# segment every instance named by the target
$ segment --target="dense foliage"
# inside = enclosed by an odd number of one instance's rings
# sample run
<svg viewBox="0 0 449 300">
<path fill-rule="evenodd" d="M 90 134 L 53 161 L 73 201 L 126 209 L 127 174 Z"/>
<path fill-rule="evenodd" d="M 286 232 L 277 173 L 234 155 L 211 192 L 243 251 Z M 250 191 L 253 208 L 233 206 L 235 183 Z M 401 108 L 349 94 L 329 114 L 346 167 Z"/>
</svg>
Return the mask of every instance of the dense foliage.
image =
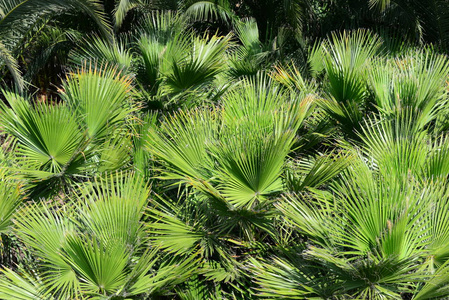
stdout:
<svg viewBox="0 0 449 300">
<path fill-rule="evenodd" d="M 0 0 L 0 141 L 0 299 L 420 299 L 445 299 L 449 298 L 449 60 L 445 54 L 449 48 L 449 5 L 448 1 L 380 0 L 306 1 L 276 0 L 159 1 L 149 0 Z"/>
</svg>

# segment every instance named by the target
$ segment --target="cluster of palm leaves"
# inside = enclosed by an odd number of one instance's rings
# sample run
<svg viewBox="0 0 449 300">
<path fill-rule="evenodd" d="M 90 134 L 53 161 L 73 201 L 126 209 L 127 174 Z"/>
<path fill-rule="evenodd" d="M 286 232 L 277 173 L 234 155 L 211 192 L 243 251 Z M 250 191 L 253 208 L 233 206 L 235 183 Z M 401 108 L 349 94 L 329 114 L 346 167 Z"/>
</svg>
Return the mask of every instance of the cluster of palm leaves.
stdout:
<svg viewBox="0 0 449 300">
<path fill-rule="evenodd" d="M 332 14 L 310 2 L 284 1 L 276 12 L 263 12 L 265 2 L 201 1 L 103 1 L 89 0 L 45 1 L 0 0 L 0 55 L 5 83 L 1 85 L 0 127 L 0 299 L 436 299 L 449 297 L 449 96 L 448 92 L 449 60 L 436 45 L 418 49 L 365 29 L 335 32 L 318 41 L 306 42 L 301 34 L 312 29 L 304 22 L 313 7 L 321 19 Z M 370 10 L 385 14 L 413 6 L 412 1 L 365 1 Z M 73 20 L 82 16 L 87 20 L 74 26 Z"/>
</svg>

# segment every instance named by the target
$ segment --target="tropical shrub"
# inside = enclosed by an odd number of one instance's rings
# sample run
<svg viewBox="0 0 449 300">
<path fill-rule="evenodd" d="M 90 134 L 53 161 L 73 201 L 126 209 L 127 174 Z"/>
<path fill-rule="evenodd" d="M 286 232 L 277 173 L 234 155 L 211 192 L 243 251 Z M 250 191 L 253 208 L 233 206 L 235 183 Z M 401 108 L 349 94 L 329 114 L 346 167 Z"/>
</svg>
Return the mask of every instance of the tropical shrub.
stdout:
<svg viewBox="0 0 449 300">
<path fill-rule="evenodd" d="M 449 155 L 447 27 L 443 1 L 339 1 L 206 1 L 0 0 L 0 99 L 0 299 L 447 299 L 449 295 Z"/>
</svg>

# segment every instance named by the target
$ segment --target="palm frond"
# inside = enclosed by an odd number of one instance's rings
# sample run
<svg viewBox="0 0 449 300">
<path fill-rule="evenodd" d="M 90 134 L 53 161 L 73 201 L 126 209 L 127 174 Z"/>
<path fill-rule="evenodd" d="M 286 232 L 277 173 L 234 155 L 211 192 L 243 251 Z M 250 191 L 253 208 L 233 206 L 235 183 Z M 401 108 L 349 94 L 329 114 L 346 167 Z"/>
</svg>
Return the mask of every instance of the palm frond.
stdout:
<svg viewBox="0 0 449 300">
<path fill-rule="evenodd" d="M 163 82 L 165 73 L 170 72 L 173 62 L 180 62 L 185 57 L 185 53 L 189 51 L 189 44 L 191 36 L 187 34 L 188 35 L 178 35 L 166 37 L 160 37 L 152 35 L 145 35 L 140 38 L 138 42 L 138 47 L 141 54 L 141 59 L 142 61 L 139 69 L 137 78 L 143 87 L 151 92 L 151 94 L 155 95 L 161 92 L 159 88 Z"/>
<path fill-rule="evenodd" d="M 119 0 L 116 4 L 114 10 L 114 26 L 115 30 L 119 29 L 123 23 L 128 12 L 134 8 L 139 6 L 139 1 L 133 0 Z"/>
<path fill-rule="evenodd" d="M 130 100 L 130 96 L 132 88 L 130 78 L 121 74 L 115 67 L 110 67 L 106 66 L 99 68 L 86 65 L 75 73 L 69 75 L 63 85 L 63 89 L 61 95 L 71 109 L 78 115 L 83 126 L 87 131 L 87 135 L 89 139 L 100 139 L 100 140 L 123 124 L 127 116 L 137 108 Z"/>
<path fill-rule="evenodd" d="M 112 244 L 107 247 L 101 243 L 99 243 L 95 240 L 92 241 L 80 236 L 68 236 L 66 242 L 63 254 L 64 259 L 80 276 L 85 283 L 81 285 L 81 289 L 85 290 L 88 294 L 99 295 L 106 293 L 113 293 L 126 283 L 126 273 L 125 268 L 128 262 L 128 251 L 125 244 L 121 243 Z"/>
<path fill-rule="evenodd" d="M 79 186 L 79 194 L 76 198 L 78 205 L 78 211 L 85 229 L 92 235 L 101 240 L 101 244 L 107 246 L 119 242 L 132 248 L 138 246 L 143 236 L 141 220 L 143 215 L 144 207 L 148 201 L 150 190 L 148 186 L 143 182 L 142 178 L 132 174 L 125 174 L 118 173 L 115 175 L 111 174 L 107 176 L 96 178 L 91 182 Z"/>
<path fill-rule="evenodd" d="M 0 170 L 0 188 L 3 192 L 0 196 L 0 233 L 7 233 L 12 225 L 12 219 L 17 209 L 21 203 L 23 197 L 21 189 L 21 184 L 13 181 L 13 179 L 6 177 Z"/>
<path fill-rule="evenodd" d="M 54 298 L 45 294 L 45 289 L 44 285 L 23 270 L 21 270 L 20 275 L 10 269 L 2 269 L 2 275 L 0 278 L 0 296 L 2 299 L 9 300 L 17 299 L 18 300 L 52 300 L 56 298 Z"/>
<path fill-rule="evenodd" d="M 175 179 L 187 183 L 194 184 L 194 182 L 205 183 L 212 177 L 213 162 L 210 157 L 208 150 L 216 138 L 218 127 L 219 126 L 217 112 L 195 111 L 186 113 L 181 112 L 171 117 L 167 117 L 158 130 L 150 128 L 150 142 L 146 145 L 149 151 L 170 165 L 168 170 L 164 171 L 164 177 L 171 180 Z"/>
<path fill-rule="evenodd" d="M 335 154 L 331 153 L 326 155 L 325 154 L 318 156 L 315 158 L 306 159 L 298 161 L 292 161 L 290 167 L 287 171 L 286 178 L 287 183 L 287 188 L 289 191 L 297 193 L 303 191 L 307 188 L 318 188 L 340 174 L 343 171 L 353 162 L 353 158 L 347 154 Z"/>
<path fill-rule="evenodd" d="M 79 128 L 78 120 L 66 105 L 47 106 L 40 104 L 35 108 L 32 108 L 29 102 L 19 95 L 5 91 L 4 93 L 11 108 L 7 108 L 5 104 L 1 104 L 1 109 L 3 117 L 1 123 L 5 131 L 17 138 L 18 143 L 17 150 L 17 161 L 22 172 L 28 176 L 38 180 L 45 180 L 62 176 L 66 174 L 79 174 L 84 164 L 84 157 L 79 154 L 85 148 L 85 142 L 84 137 Z"/>
<path fill-rule="evenodd" d="M 219 184 L 222 192 L 230 202 L 239 207 L 252 207 L 256 202 L 263 201 L 265 196 L 272 193 L 281 191 L 283 186 L 279 176 L 282 172 L 286 157 L 291 150 L 296 132 L 304 119 L 310 111 L 311 101 L 307 96 L 298 103 L 288 101 L 279 86 L 262 76 L 252 80 L 244 80 L 239 88 L 235 89 L 224 96 L 223 107 L 224 111 L 223 115 L 224 127 L 221 133 L 220 142 L 213 150 L 216 159 L 219 163 L 219 172 L 217 178 L 227 178 Z"/>
<path fill-rule="evenodd" d="M 140 24 L 138 33 L 140 37 L 144 36 L 148 36 L 160 41 L 160 42 L 165 43 L 174 37 L 185 32 L 187 24 L 185 16 L 175 11 L 167 10 L 157 10 L 151 12 L 148 16 L 142 19 Z"/>
<path fill-rule="evenodd" d="M 391 177 L 396 175 L 398 179 L 404 178 L 407 174 L 412 175 L 418 175 L 424 166 L 429 150 L 427 145 L 428 139 L 426 133 L 418 129 L 412 114 L 405 114 L 396 120 L 385 120 L 371 119 L 367 120 L 365 125 L 362 130 L 361 138 L 365 144 L 364 149 L 367 154 L 374 160 L 382 174 Z"/>
<path fill-rule="evenodd" d="M 229 25 L 236 21 L 237 17 L 231 8 L 231 4 L 228 0 L 210 1 L 186 0 L 188 1 L 183 1 L 182 6 L 184 7 L 185 13 L 192 21 L 209 21 L 219 20 Z"/>
<path fill-rule="evenodd" d="M 104 15 L 102 6 L 100 2 L 96 0 L 62 0 L 64 1 L 54 0 L 45 1 L 39 0 L 14 0 L 12 1 L 7 1 L 8 5 L 2 8 L 5 10 L 3 16 L 0 20 L 0 35 L 4 37 L 10 36 L 13 31 L 17 34 L 23 32 L 30 26 L 32 26 L 37 19 L 47 15 L 56 14 L 66 12 L 71 10 L 83 12 L 93 19 L 97 24 L 104 35 L 109 37 L 109 29 Z"/>
<path fill-rule="evenodd" d="M 389 61 L 378 60 L 371 72 L 371 85 L 377 107 L 384 115 L 397 115 L 403 113 L 411 113 L 416 121 L 418 126 L 423 127 L 436 118 L 439 112 L 445 109 L 446 81 L 449 71 L 449 66 L 445 58 L 441 56 L 433 54 L 428 50 L 412 52 L 412 54 Z"/>
<path fill-rule="evenodd" d="M 65 245 L 67 236 L 71 234 L 75 231 L 75 227 L 72 221 L 68 217 L 68 211 L 63 215 L 62 211 L 58 211 L 54 208 L 36 205 L 31 205 L 26 207 L 20 212 L 20 216 L 16 222 L 16 231 L 21 240 L 31 247 L 38 256 L 43 258 L 47 268 L 47 272 L 43 276 L 42 281 L 46 288 L 46 293 L 51 294 L 56 292 L 60 294 L 64 297 L 70 297 L 79 292 L 79 285 L 74 271 L 61 255 L 61 251 Z"/>
<path fill-rule="evenodd" d="M 449 273 L 448 266 L 449 262 L 447 260 L 446 263 L 442 265 L 437 269 L 433 275 L 417 292 L 412 299 L 416 300 L 427 299 L 444 299 L 447 295 L 449 291 L 448 288 L 449 287 L 448 282 L 448 271 Z"/>
<path fill-rule="evenodd" d="M 378 37 L 365 30 L 360 30 L 352 32 L 345 32 L 340 35 L 334 33 L 330 39 L 322 42 L 320 50 L 316 50 L 310 61 L 313 70 L 319 70 L 323 67 L 327 77 L 328 83 L 326 89 L 326 99 L 320 102 L 323 108 L 336 121 L 346 134 L 354 137 L 354 130 L 359 130 L 361 122 L 367 108 L 367 92 L 368 74 L 367 70 L 371 60 L 378 50 L 380 46 L 380 41 Z"/>
<path fill-rule="evenodd" d="M 133 56 L 130 52 L 130 50 L 125 48 L 125 42 L 114 39 L 112 41 L 96 36 L 92 36 L 83 40 L 81 45 L 76 50 L 71 52 L 70 60 L 76 67 L 81 68 L 90 63 L 95 63 L 99 69 L 103 65 L 117 66 L 117 68 L 125 73 L 129 73 L 131 71 Z"/>
<path fill-rule="evenodd" d="M 13 77 L 17 88 L 20 91 L 22 91 L 24 87 L 24 81 L 22 77 L 21 73 L 19 69 L 19 65 L 16 59 L 13 55 L 10 49 L 8 49 L 1 41 L 0 43 L 0 65 L 6 65 Z"/>
<path fill-rule="evenodd" d="M 202 86 L 210 82 L 223 70 L 224 64 L 222 58 L 228 46 L 229 37 L 220 38 L 213 35 L 208 42 L 198 38 L 195 38 L 190 52 L 180 61 L 172 61 L 171 70 L 165 74 L 166 79 L 164 83 L 165 93 L 170 94 L 183 92 L 189 89 L 194 89 Z"/>
<path fill-rule="evenodd" d="M 254 19 L 244 19 L 236 24 L 236 35 L 242 45 L 235 47 L 229 56 L 229 62 L 230 68 L 228 73 L 232 78 L 249 77 L 255 75 L 269 65 L 268 57 L 269 53 L 266 46 L 262 44 L 259 35 L 259 29 L 257 23 Z"/>
<path fill-rule="evenodd" d="M 301 267 L 305 265 L 305 260 L 298 255 L 296 258 L 290 257 L 289 261 L 278 258 L 273 258 L 272 260 L 268 261 L 252 259 L 250 267 L 255 277 L 254 281 L 258 284 L 257 291 L 258 291 L 257 296 L 265 298 L 300 299 L 318 299 L 319 291 L 315 289 L 313 285 L 317 285 L 319 278 L 313 283 L 314 278 L 309 278 L 307 273 L 306 273 L 296 266 L 295 263 L 299 263 Z"/>
</svg>

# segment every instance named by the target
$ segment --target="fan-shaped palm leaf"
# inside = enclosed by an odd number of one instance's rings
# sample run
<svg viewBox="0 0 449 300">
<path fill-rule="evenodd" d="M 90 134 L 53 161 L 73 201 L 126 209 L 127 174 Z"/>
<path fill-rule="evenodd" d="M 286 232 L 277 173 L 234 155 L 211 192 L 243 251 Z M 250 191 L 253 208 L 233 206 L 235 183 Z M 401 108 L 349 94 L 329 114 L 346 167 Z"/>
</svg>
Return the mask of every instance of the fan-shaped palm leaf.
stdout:
<svg viewBox="0 0 449 300">
<path fill-rule="evenodd" d="M 19 238 L 32 248 L 35 253 L 40 257 L 45 258 L 46 270 L 47 272 L 42 280 L 48 294 L 56 293 L 66 297 L 74 294 L 79 291 L 79 286 L 76 279 L 76 275 L 72 268 L 68 265 L 60 254 L 63 247 L 64 247 L 67 236 L 74 232 L 75 228 L 73 223 L 68 217 L 70 212 L 66 210 L 64 216 L 62 211 L 58 211 L 52 208 L 42 207 L 35 205 L 24 208 L 21 212 L 19 218 L 17 218 L 16 226 Z"/>
<path fill-rule="evenodd" d="M 234 48 L 229 57 L 229 62 L 230 68 L 228 72 L 229 75 L 234 78 L 238 78 L 244 76 L 252 76 L 257 74 L 262 68 L 262 70 L 270 64 L 267 59 L 269 52 L 260 40 L 259 33 L 259 29 L 255 20 L 253 19 L 246 19 L 236 23 L 236 35 L 242 44 Z"/>
<path fill-rule="evenodd" d="M 150 189 L 143 181 L 142 178 L 132 175 L 126 178 L 124 174 L 117 176 L 112 174 L 107 177 L 99 178 L 95 178 L 93 182 L 86 183 L 78 187 L 81 193 L 77 196 L 78 208 L 84 228 L 101 240 L 101 244 L 107 246 L 119 241 L 131 249 L 139 245 L 143 237 L 142 226 L 140 222 L 144 207 L 148 201 Z"/>
<path fill-rule="evenodd" d="M 164 85 L 167 94 L 183 92 L 189 89 L 194 89 L 202 86 L 208 83 L 214 79 L 216 75 L 222 71 L 224 66 L 223 58 L 225 51 L 228 47 L 229 37 L 220 38 L 213 36 L 207 41 L 197 38 L 193 39 L 192 47 L 189 53 L 180 61 L 172 61 L 171 70 L 165 74 L 166 78 Z"/>
<path fill-rule="evenodd" d="M 69 75 L 63 86 L 62 96 L 72 110 L 80 117 L 83 127 L 87 129 L 87 135 L 89 139 L 98 139 L 100 140 L 116 130 L 125 120 L 127 116 L 136 109 L 135 105 L 130 101 L 131 87 L 131 81 L 129 77 L 124 76 L 113 67 L 96 68 L 91 66 L 86 67 L 75 73 Z"/>
<path fill-rule="evenodd" d="M 127 274 L 125 268 L 129 260 L 126 246 L 122 243 L 116 243 L 107 247 L 101 243 L 99 243 L 95 240 L 88 240 L 79 236 L 72 236 L 67 238 L 66 244 L 64 251 L 63 257 L 72 268 L 80 274 L 81 280 L 87 282 L 81 285 L 82 289 L 90 293 L 99 295 L 107 293 L 113 293 L 119 289 L 126 281 Z"/>
<path fill-rule="evenodd" d="M 85 162 L 86 156 L 80 155 L 86 145 L 84 137 L 78 126 L 78 120 L 68 108 L 64 105 L 49 106 L 39 105 L 34 109 L 24 98 L 10 92 L 3 92 L 11 108 L 7 108 L 5 104 L 1 105 L 2 120 L 1 124 L 6 131 L 17 139 L 18 143 L 17 150 L 18 155 L 17 160 L 20 170 L 26 175 L 38 180 L 54 180 L 58 181 L 58 177 L 75 175 L 81 173 Z"/>
<path fill-rule="evenodd" d="M 433 54 L 429 50 L 425 51 L 415 52 L 411 55 L 385 62 L 381 59 L 372 70 L 372 88 L 374 95 L 374 99 L 380 111 L 386 115 L 397 115 L 403 113 L 411 113 L 416 120 L 417 126 L 423 127 L 433 120 L 434 120 L 438 113 L 445 109 L 446 78 L 449 72 L 449 65 L 444 57 Z"/>
<path fill-rule="evenodd" d="M 211 1 L 185 0 L 181 2 L 181 8 L 186 12 L 184 13 L 194 21 L 208 21 L 219 20 L 224 22 L 229 25 L 236 21 L 236 16 L 231 7 L 231 3 L 227 0 Z"/>
<path fill-rule="evenodd" d="M 291 161 L 287 170 L 286 177 L 287 191 L 298 193 L 308 188 L 318 188 L 331 180 L 347 168 L 353 161 L 353 157 L 349 154 L 340 154 L 330 153 L 328 154 L 323 154 L 316 157 L 308 158 L 295 161 Z"/>
<path fill-rule="evenodd" d="M 0 294 L 10 298 L 17 294 L 26 299 L 34 296 L 40 299 L 69 299 L 77 297 L 91 297 L 96 298 L 117 296 L 122 297 L 137 296 L 146 293 L 155 293 L 168 286 L 172 287 L 189 277 L 193 269 L 194 257 L 181 260 L 178 256 L 165 256 L 160 253 L 160 249 L 154 248 L 147 250 L 147 237 L 142 221 L 144 217 L 143 212 L 148 201 L 149 187 L 143 181 L 141 177 L 130 174 L 117 174 L 102 178 L 78 186 L 73 199 L 78 202 L 74 208 L 70 201 L 58 208 L 51 208 L 50 204 L 30 205 L 21 210 L 16 222 L 16 234 L 21 241 L 27 244 L 35 257 L 39 258 L 36 262 L 34 272 L 32 276 L 10 270 L 4 271 L 0 279 Z M 14 292 L 15 285 L 20 287 Z M 184 275 L 178 276 L 178 271 Z"/>
<path fill-rule="evenodd" d="M 125 42 L 114 39 L 112 42 L 101 38 L 97 36 L 93 36 L 85 39 L 79 47 L 70 54 L 70 61 L 80 68 L 90 63 L 95 63 L 99 69 L 103 65 L 116 66 L 118 70 L 128 73 L 131 71 L 133 57 L 129 49 L 125 49 Z"/>
<path fill-rule="evenodd" d="M 166 43 L 174 37 L 184 32 L 187 26 L 186 17 L 178 12 L 170 10 L 157 10 L 155 11 L 151 11 L 148 16 L 142 19 L 139 28 L 138 33 L 140 36 L 148 36 L 154 38 L 162 43 Z"/>
<path fill-rule="evenodd" d="M 312 65 L 311 68 L 317 71 L 324 68 L 328 83 L 326 90 L 326 100 L 320 102 L 329 115 L 336 120 L 345 133 L 354 136 L 354 129 L 360 130 L 360 123 L 364 116 L 364 112 L 367 108 L 367 92 L 368 74 L 367 70 L 371 60 L 380 46 L 380 41 L 378 37 L 362 30 L 351 32 L 345 32 L 341 35 L 333 34 L 329 40 L 323 42 L 320 49 L 314 52 L 309 61 Z"/>
<path fill-rule="evenodd" d="M 176 179 L 193 184 L 195 182 L 206 182 L 212 177 L 213 162 L 210 157 L 208 150 L 216 138 L 218 127 L 219 125 L 217 112 L 201 111 L 188 113 L 181 112 L 172 117 L 166 118 L 157 132 L 154 128 L 150 129 L 150 139 L 147 145 L 149 151 L 161 159 L 169 164 L 169 168 L 163 172 L 165 178 L 171 180 Z"/>
<path fill-rule="evenodd" d="M 140 38 L 138 42 L 138 47 L 141 54 L 142 63 L 138 72 L 138 79 L 141 85 L 155 95 L 161 92 L 159 88 L 164 79 L 164 74 L 170 71 L 173 62 L 181 61 L 185 54 L 185 53 L 189 51 L 189 43 L 191 36 L 189 35 L 175 35 L 167 37 L 159 37 L 157 35 L 145 35 Z"/>
<path fill-rule="evenodd" d="M 56 299 L 51 296 L 45 294 L 45 286 L 37 280 L 23 270 L 21 270 L 21 276 L 16 273 L 10 269 L 4 269 L 1 271 L 3 276 L 0 280 L 0 296 L 2 299 L 9 300 L 17 299 L 20 300 L 51 300 Z"/>
</svg>

